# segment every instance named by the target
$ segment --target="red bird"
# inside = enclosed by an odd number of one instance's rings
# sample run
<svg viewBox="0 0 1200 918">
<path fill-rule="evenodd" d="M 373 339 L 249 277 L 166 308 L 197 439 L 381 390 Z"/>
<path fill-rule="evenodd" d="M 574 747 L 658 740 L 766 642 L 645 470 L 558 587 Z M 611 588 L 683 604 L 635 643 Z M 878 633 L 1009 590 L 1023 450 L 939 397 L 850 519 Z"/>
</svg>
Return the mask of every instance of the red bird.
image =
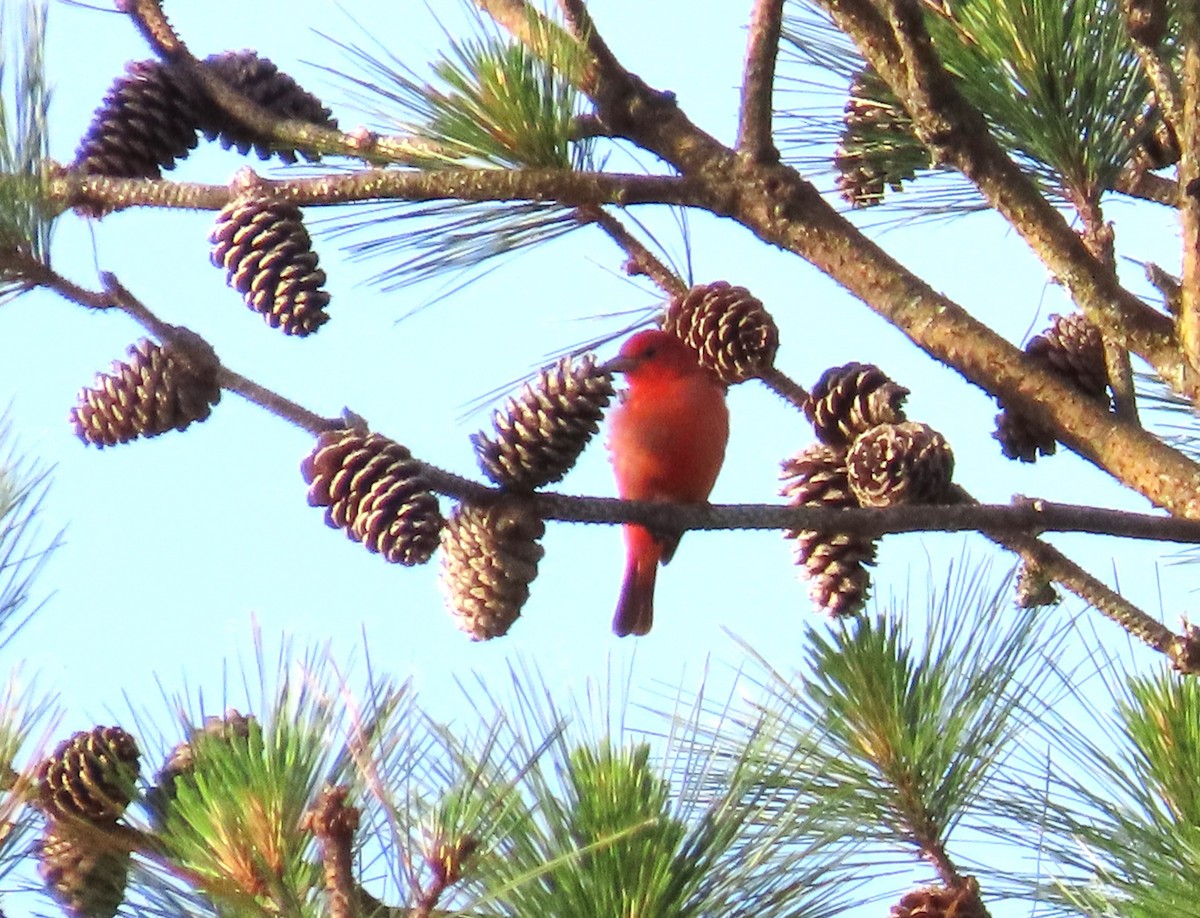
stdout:
<svg viewBox="0 0 1200 918">
<path fill-rule="evenodd" d="M 620 497 L 631 500 L 699 503 L 707 500 L 720 470 L 728 437 L 728 416 L 723 385 L 700 366 L 693 351 L 675 336 L 656 329 L 633 334 L 623 345 L 617 357 L 605 366 L 611 372 L 623 372 L 629 386 L 611 417 L 608 445 Z M 617 636 L 648 634 L 653 621 L 653 596 L 657 566 L 671 560 L 683 532 L 652 532 L 641 525 L 627 524 L 624 528 L 628 564 L 612 627 Z"/>
</svg>

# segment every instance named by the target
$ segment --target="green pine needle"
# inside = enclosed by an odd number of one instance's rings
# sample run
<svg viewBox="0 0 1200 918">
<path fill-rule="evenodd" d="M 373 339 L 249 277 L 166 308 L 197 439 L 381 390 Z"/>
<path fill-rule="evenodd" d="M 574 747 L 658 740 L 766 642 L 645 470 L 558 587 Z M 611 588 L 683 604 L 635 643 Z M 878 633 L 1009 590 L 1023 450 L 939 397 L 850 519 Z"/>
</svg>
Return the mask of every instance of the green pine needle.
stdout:
<svg viewBox="0 0 1200 918">
<path fill-rule="evenodd" d="M 11 423 L 0 414 L 0 648 L 4 647 L 17 631 L 41 606 L 33 600 L 32 590 L 35 579 L 52 553 L 61 542 L 62 532 L 47 541 L 38 532 L 39 515 L 49 487 L 49 470 L 21 454 L 15 444 Z"/>
<path fill-rule="evenodd" d="M 355 705 L 327 652 L 312 652 L 298 662 L 288 641 L 282 642 L 274 670 L 268 665 L 261 637 L 256 635 L 256 672 L 242 672 L 251 708 L 257 710 L 247 721 L 226 717 L 230 729 L 198 731 L 199 716 L 186 718 L 191 763 L 147 800 L 164 851 L 198 881 L 199 891 L 223 909 L 301 914 L 324 893 L 324 882 L 314 837 L 301 829 L 302 818 L 327 784 L 348 786 L 352 806 L 369 806 L 373 765 L 386 745 L 404 735 L 397 722 L 413 715 L 405 687 L 369 683 L 364 699 Z M 146 877 L 150 900 L 161 902 L 172 896 L 172 877 Z"/>
<path fill-rule="evenodd" d="M 361 75 L 340 74 L 354 89 L 356 101 L 374 115 L 382 128 L 428 144 L 428 167 L 459 166 L 505 168 L 584 168 L 590 161 L 591 141 L 573 142 L 573 124 L 584 103 L 575 85 L 584 58 L 578 42 L 563 29 L 539 29 L 540 43 L 535 50 L 505 34 L 474 10 L 472 17 L 473 36 L 459 37 L 446 31 L 450 49 L 431 64 L 428 78 L 421 77 L 384 47 L 370 48 L 333 41 L 362 71 Z"/>
<path fill-rule="evenodd" d="M 1071 693 L 1070 704 L 1056 706 L 1056 716 L 1044 723 L 1050 754 L 1041 809 L 1043 873 L 1055 881 L 1041 884 L 1046 900 L 1097 915 L 1129 915 L 1150 918 L 1192 913 L 1200 877 L 1200 797 L 1192 785 L 1200 766 L 1200 689 L 1192 679 L 1164 671 L 1154 676 L 1125 677 L 1126 668 L 1106 659 L 1086 681 L 1070 673 L 1061 677 Z M 1111 702 L 1111 711 L 1103 710 L 1105 700 Z"/>
<path fill-rule="evenodd" d="M 10 25 L 11 8 L 6 5 L 0 10 L 0 36 L 19 36 L 20 42 L 10 46 L 0 41 L 0 303 L 28 288 L 26 268 L 30 261 L 48 262 L 52 220 L 43 195 L 43 170 L 49 155 L 49 138 L 47 120 L 49 93 L 45 77 L 44 51 L 46 11 L 44 3 L 27 0 L 20 24 Z"/>
<path fill-rule="evenodd" d="M 974 825 L 985 825 L 992 810 L 990 790 L 1027 720 L 1026 695 L 1032 691 L 1029 678 L 1052 636 L 1038 613 L 1011 609 L 1009 579 L 990 592 L 985 569 L 965 563 L 954 581 L 940 591 L 930 583 L 931 606 L 926 617 L 912 602 L 889 604 L 887 611 L 831 632 L 810 628 L 806 672 L 795 678 L 767 669 L 762 709 L 755 727 L 763 736 L 758 753 L 764 761 L 777 763 L 779 792 L 811 801 L 818 845 L 835 845 L 850 837 L 925 856 L 946 851 L 958 824 L 970 815 Z M 913 637 L 906 622 L 923 621 L 925 635 Z"/>
<path fill-rule="evenodd" d="M 579 44 L 564 29 L 543 29 L 536 50 L 512 39 L 473 10 L 473 34 L 462 38 L 447 31 L 448 49 L 422 77 L 384 48 L 336 43 L 359 69 L 359 74 L 334 73 L 351 83 L 356 102 L 372 115 L 382 130 L 400 132 L 428 152 L 413 165 L 426 170 L 471 168 L 500 169 L 539 168 L 592 169 L 594 140 L 573 138 L 575 120 L 585 105 L 575 85 L 583 59 Z M 486 262 L 550 240 L 581 225 L 570 209 L 553 204 L 526 202 L 497 203 L 441 202 L 433 204 L 371 204 L 351 209 L 350 214 L 333 222 L 328 231 L 334 235 L 353 233 L 370 237 L 348 247 L 355 257 L 387 256 L 392 265 L 374 278 L 391 290 L 450 272 L 468 271 L 473 280 Z M 378 232 L 394 221 L 401 221 L 399 230 Z"/>
</svg>

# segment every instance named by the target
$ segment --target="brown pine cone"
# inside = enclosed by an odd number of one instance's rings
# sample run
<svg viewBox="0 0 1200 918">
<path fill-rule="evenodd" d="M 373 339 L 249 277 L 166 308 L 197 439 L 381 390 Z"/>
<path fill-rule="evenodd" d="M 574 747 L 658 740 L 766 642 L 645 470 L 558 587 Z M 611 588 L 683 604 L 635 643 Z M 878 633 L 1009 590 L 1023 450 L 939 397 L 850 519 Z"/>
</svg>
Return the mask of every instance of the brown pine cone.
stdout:
<svg viewBox="0 0 1200 918">
<path fill-rule="evenodd" d="M 337 122 L 318 98 L 305 90 L 290 76 L 280 71 L 272 61 L 261 57 L 253 50 L 216 53 L 205 59 L 204 64 L 225 81 L 232 89 L 279 118 L 309 123 L 333 130 L 337 130 Z M 243 156 L 253 149 L 261 160 L 274 155 L 289 163 L 296 162 L 298 151 L 308 162 L 320 158 L 295 149 L 281 148 L 270 137 L 263 137 L 227 116 L 215 103 L 210 103 L 205 112 L 205 118 L 200 127 L 208 140 L 218 139 L 224 148 L 235 147 Z"/>
<path fill-rule="evenodd" d="M 881 424 L 860 435 L 847 453 L 848 483 L 862 507 L 884 507 L 905 504 L 937 504 L 949 499 L 954 463 L 952 451 L 941 434 L 924 424 L 916 422 L 904 422 L 897 424 Z"/>
<path fill-rule="evenodd" d="M 854 362 L 827 369 L 813 387 L 805 407 L 805 412 L 819 440 L 827 445 L 841 449 L 848 447 L 860 434 L 880 424 L 896 424 L 906 420 L 901 405 L 911 390 L 894 383 L 878 366 Z"/>
<path fill-rule="evenodd" d="M 123 903 L 130 865 L 130 853 L 127 848 L 77 827 L 51 821 L 34 848 L 40 875 L 52 896 L 70 918 L 112 918 Z"/>
<path fill-rule="evenodd" d="M 197 748 L 212 743 L 228 743 L 236 738 L 245 739 L 249 737 L 252 730 L 260 730 L 254 715 L 246 716 L 231 708 L 224 716 L 211 716 L 204 718 L 203 727 L 192 729 L 189 737 L 172 748 L 155 778 L 155 785 L 147 792 L 145 801 L 147 809 L 151 812 L 156 826 L 160 829 L 165 822 L 168 808 L 175 799 L 177 780 L 194 772 Z"/>
<path fill-rule="evenodd" d="M 1051 325 L 1040 334 L 1031 338 L 1024 350 L 1030 355 L 1042 362 L 1053 372 L 1070 382 L 1082 393 L 1099 401 L 1108 402 L 1108 376 L 1102 337 L 1098 328 L 1081 313 L 1065 315 L 1050 315 Z"/>
<path fill-rule="evenodd" d="M 928 886 L 909 892 L 891 909 L 890 918 L 988 918 L 988 913 L 979 896 L 978 883 L 974 878 L 967 877 L 960 887 Z"/>
<path fill-rule="evenodd" d="M 210 104 L 202 90 L 179 68 L 153 59 L 128 63 L 125 74 L 115 81 L 106 94 L 77 150 L 73 167 L 86 174 L 125 178 L 161 178 L 163 169 L 171 169 L 198 144 L 197 133 L 204 121 Z"/>
<path fill-rule="evenodd" d="M 494 439 L 481 432 L 471 437 L 482 470 L 496 484 L 505 488 L 530 491 L 561 479 L 573 465 L 592 435 L 597 432 L 600 419 L 613 394 L 612 376 L 598 369 L 589 354 L 576 363 L 566 356 L 552 367 L 542 371 L 538 380 L 528 385 L 493 415 Z"/>
<path fill-rule="evenodd" d="M 667 308 L 662 328 L 686 342 L 697 354 L 700 364 L 715 374 L 726 384 L 735 384 L 759 376 L 773 367 L 779 343 L 778 330 L 773 319 L 760 302 L 745 288 L 718 281 L 709 284 L 693 286 L 684 296 L 673 298 Z"/>
<path fill-rule="evenodd" d="M 870 583 L 867 567 L 875 562 L 875 540 L 855 535 L 808 530 L 790 530 L 784 536 L 794 541 L 794 554 L 802 576 L 810 582 L 809 595 L 818 609 L 833 617 L 853 616 L 865 606 Z M 858 503 L 849 486 L 844 453 L 823 444 L 813 444 L 782 464 L 782 494 L 792 507 L 857 507 Z"/>
<path fill-rule="evenodd" d="M 1004 409 L 995 417 L 996 429 L 992 435 L 999 443 L 1003 454 L 1006 458 L 1028 463 L 1036 462 L 1039 456 L 1051 456 L 1056 453 L 1057 441 L 1052 430 L 1029 417 L 1018 412 Z"/>
<path fill-rule="evenodd" d="M 343 529 L 349 538 L 364 544 L 370 551 L 381 553 L 387 561 L 407 565 L 425 564 L 436 550 L 443 522 L 436 497 L 431 492 L 419 464 L 405 447 L 379 434 L 353 429 L 341 429 L 322 433 L 312 453 L 302 463 L 301 470 L 307 484 L 309 505 L 326 508 L 325 520 L 330 527 Z"/>
<path fill-rule="evenodd" d="M 490 506 L 458 505 L 448 521 L 442 536 L 443 564 L 441 583 L 457 625 L 475 640 L 488 640 L 506 634 L 518 617 L 526 600 L 544 550 L 538 542 L 545 530 L 544 522 L 520 502 L 504 501 Z"/>
<path fill-rule="evenodd" d="M 210 234 L 212 264 L 225 269 L 228 285 L 239 291 L 248 307 L 261 314 L 267 323 L 289 335 L 305 336 L 315 331 L 329 319 L 325 309 L 331 297 L 323 288 L 327 276 L 320 268 L 299 207 L 273 196 L 250 170 L 243 169 L 235 182 L 243 188 L 220 212 Z"/>
<path fill-rule="evenodd" d="M 850 85 L 844 111 L 842 136 L 833 161 L 838 174 L 837 186 L 843 198 L 854 207 L 868 207 L 882 203 L 887 187 L 900 192 L 903 182 L 914 179 L 917 171 L 931 167 L 930 154 L 913 132 L 911 121 L 884 81 L 869 67 L 855 75 Z"/>
<path fill-rule="evenodd" d="M 49 819 L 81 819 L 98 824 L 115 822 L 123 813 L 132 799 L 140 768 L 138 747 L 133 737 L 119 727 L 97 727 L 89 731 L 80 731 L 60 743 L 51 755 L 41 763 L 38 772 L 39 805 Z"/>
<path fill-rule="evenodd" d="M 1051 315 L 1051 324 L 1043 333 L 1030 339 L 1024 350 L 1031 358 L 1093 400 L 1109 406 L 1108 379 L 1102 337 L 1097 327 L 1081 314 L 1075 313 L 1067 316 Z M 1005 457 L 1033 463 L 1039 455 L 1053 455 L 1057 449 L 1052 429 L 1037 420 L 1007 407 L 1001 402 L 1001 413 L 997 415 L 994 438 L 998 440 Z"/>
<path fill-rule="evenodd" d="M 83 442 L 102 447 L 129 442 L 139 436 L 152 437 L 174 430 L 182 431 L 192 423 L 206 420 L 222 395 L 218 379 L 219 362 L 208 344 L 187 329 L 175 327 L 172 340 L 162 346 L 143 339 L 128 349 L 130 359 L 125 362 L 114 361 L 111 374 L 97 374 L 93 388 L 82 388 L 68 417 Z"/>
</svg>

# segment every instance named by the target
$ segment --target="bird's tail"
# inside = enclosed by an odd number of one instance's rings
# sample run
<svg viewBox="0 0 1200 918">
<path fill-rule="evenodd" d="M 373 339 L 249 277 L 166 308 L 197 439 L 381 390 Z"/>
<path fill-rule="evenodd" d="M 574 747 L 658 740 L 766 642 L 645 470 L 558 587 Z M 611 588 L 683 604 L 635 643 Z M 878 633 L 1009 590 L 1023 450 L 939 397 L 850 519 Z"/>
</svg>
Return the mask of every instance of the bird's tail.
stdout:
<svg viewBox="0 0 1200 918">
<path fill-rule="evenodd" d="M 653 621 L 653 601 L 657 569 L 663 554 L 663 543 L 644 527 L 630 525 L 625 527 L 625 538 L 627 550 L 627 564 L 625 576 L 613 621 L 613 630 L 618 636 L 643 635 L 650 631 Z"/>
</svg>

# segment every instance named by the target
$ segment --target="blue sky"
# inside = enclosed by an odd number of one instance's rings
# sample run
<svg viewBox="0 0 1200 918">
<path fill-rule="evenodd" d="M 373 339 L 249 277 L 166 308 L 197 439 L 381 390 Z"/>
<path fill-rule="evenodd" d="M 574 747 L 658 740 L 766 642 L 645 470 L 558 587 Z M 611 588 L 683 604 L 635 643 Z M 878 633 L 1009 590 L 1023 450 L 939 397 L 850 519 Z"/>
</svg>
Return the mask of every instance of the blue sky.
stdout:
<svg viewBox="0 0 1200 918">
<path fill-rule="evenodd" d="M 416 682 L 428 707 L 450 720 L 462 715 L 455 681 L 475 672 L 501 684 L 513 659 L 533 661 L 563 696 L 632 668 L 634 685 L 698 683 L 708 665 L 724 680 L 743 660 L 731 632 L 785 670 L 802 656 L 802 628 L 813 616 L 784 540 L 776 533 L 691 533 L 659 580 L 655 629 L 645 640 L 617 640 L 608 629 L 624 562 L 617 528 L 550 523 L 533 596 L 508 638 L 471 644 L 444 612 L 435 563 L 414 570 L 388 565 L 323 524 L 321 512 L 307 506 L 299 466 L 312 437 L 227 393 L 210 420 L 181 433 L 103 451 L 81 446 L 65 419 L 77 392 L 143 333 L 121 314 L 92 314 L 52 296 L 34 292 L 0 309 L 0 402 L 7 402 L 22 450 L 56 466 L 43 531 L 66 527 L 66 540 L 39 582 L 53 597 L 4 653 L 58 693 L 65 713 L 57 734 L 128 717 L 129 704 L 166 716 L 160 688 L 202 687 L 218 712 L 224 672 L 249 656 L 256 624 L 270 642 L 289 634 L 301 645 L 330 643 L 339 656 L 360 652 L 365 635 L 375 667 Z M 53 251 L 56 268 L 83 285 L 97 287 L 96 270 L 112 271 L 162 318 L 206 336 L 228 366 L 324 415 L 350 408 L 428 462 L 478 478 L 468 436 L 488 423 L 490 409 L 462 414 L 484 394 L 578 342 L 622 327 L 621 312 L 652 306 L 657 294 L 620 277 L 621 254 L 597 231 L 585 230 L 518 257 L 454 296 L 439 298 L 436 285 L 384 293 L 367 281 L 386 263 L 348 261 L 333 239 L 316 240 L 332 297 L 330 323 L 309 341 L 286 340 L 249 311 L 207 259 L 211 213 L 118 213 L 93 224 L 68 214 L 59 221 Z M 991 438 L 993 401 L 914 349 L 900 334 L 799 259 L 768 248 L 728 221 L 693 216 L 692 259 L 698 281 L 722 279 L 749 287 L 771 310 L 781 329 L 780 367 L 807 386 L 827 367 L 852 360 L 876 362 L 911 391 L 907 413 L 943 432 L 955 450 L 958 481 L 983 502 L 1005 502 L 1015 493 L 1140 510 L 1146 503 L 1069 453 L 1030 467 L 1006 462 Z M 690 16 L 691 4 L 593 0 L 593 15 L 618 56 L 652 85 L 674 90 L 693 120 L 728 143 L 734 135 L 747 3 L 708 4 L 703 17 Z M 884 247 L 1015 342 L 1041 329 L 1049 313 L 1070 308 L 1037 261 L 997 218 L 978 215 L 897 228 L 883 236 Z M 172 5 L 172 20 L 197 54 L 253 46 L 326 100 L 346 128 L 363 121 L 342 85 L 311 64 L 349 66 L 314 29 L 355 40 L 354 25 L 332 3 L 259 1 Z M 120 15 L 55 3 L 50 14 L 49 65 L 54 82 L 52 156 L 67 162 L 103 94 L 126 60 L 151 56 L 134 30 Z M 715 502 L 775 501 L 778 463 L 813 439 L 804 419 L 755 383 L 731 391 L 732 439 Z M 1157 547 L 1072 536 L 1053 541 L 1173 626 L 1193 600 L 1187 567 L 1160 566 Z M 884 541 L 874 582 L 880 597 L 944 579 L 948 564 L 991 551 L 981 537 L 893 536 Z M 444 41 L 425 5 L 364 2 L 344 5 L 372 34 L 418 68 Z M 1177 267 L 1174 215 L 1154 206 L 1117 203 L 1109 208 L 1121 254 Z M 599 437 L 560 487 L 566 492 L 610 496 L 615 492 Z M 239 156 L 204 148 L 172 174 L 180 178 L 224 183 L 243 163 Z M 1119 630 L 1101 624 L 1099 634 L 1123 646 Z M 453 23 L 458 5 L 438 5 L 438 13 Z M 780 106 L 813 104 L 789 92 Z M 252 162 L 263 175 L 278 174 L 277 165 Z"/>
</svg>

